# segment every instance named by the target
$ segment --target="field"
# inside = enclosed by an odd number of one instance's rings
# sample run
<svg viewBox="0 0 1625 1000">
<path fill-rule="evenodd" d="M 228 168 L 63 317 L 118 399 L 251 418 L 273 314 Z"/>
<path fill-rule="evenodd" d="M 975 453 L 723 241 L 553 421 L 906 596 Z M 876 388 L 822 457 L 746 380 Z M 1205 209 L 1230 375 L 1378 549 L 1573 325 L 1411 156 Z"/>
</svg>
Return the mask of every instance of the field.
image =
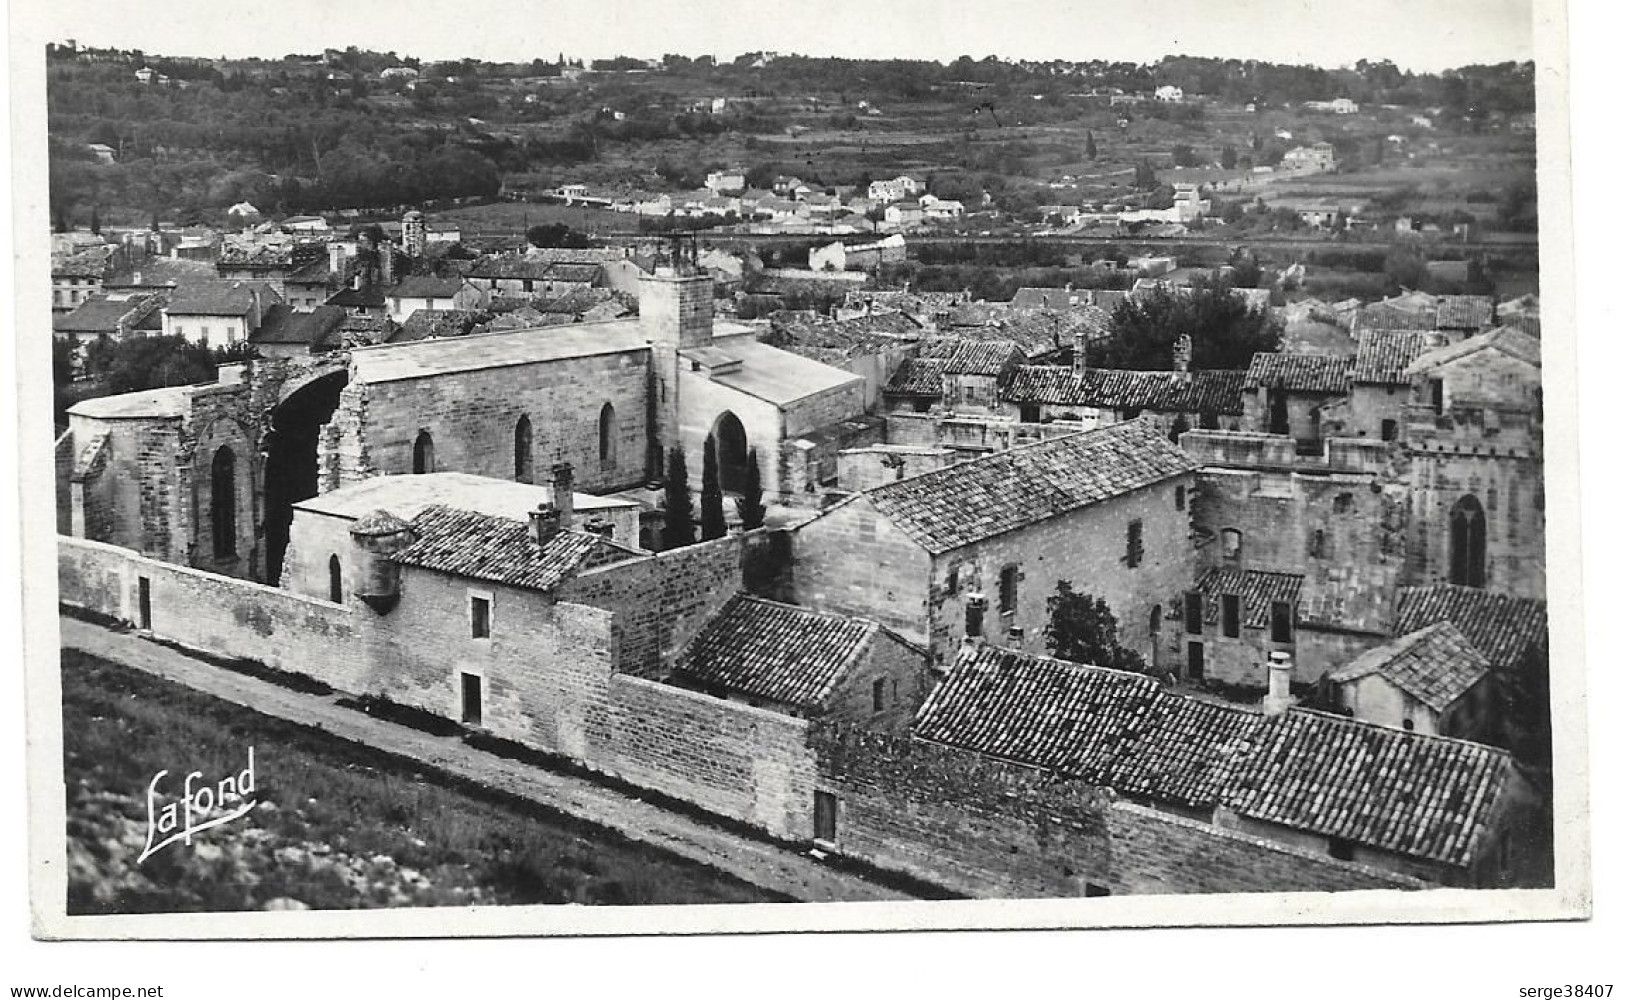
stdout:
<svg viewBox="0 0 1625 1000">
<path fill-rule="evenodd" d="M 314 909 L 545 903 L 617 904 L 767 902 L 778 898 L 711 869 L 657 851 L 575 818 L 439 779 L 380 752 L 208 697 L 181 686 L 66 649 L 62 664 L 68 852 L 68 912 L 73 914 L 250 910 L 300 905 Z M 244 768 L 248 746 L 254 746 L 258 807 L 246 818 L 199 834 L 191 847 L 175 843 L 137 864 L 146 836 L 146 788 L 158 770 L 198 770 L 212 779 Z"/>
</svg>

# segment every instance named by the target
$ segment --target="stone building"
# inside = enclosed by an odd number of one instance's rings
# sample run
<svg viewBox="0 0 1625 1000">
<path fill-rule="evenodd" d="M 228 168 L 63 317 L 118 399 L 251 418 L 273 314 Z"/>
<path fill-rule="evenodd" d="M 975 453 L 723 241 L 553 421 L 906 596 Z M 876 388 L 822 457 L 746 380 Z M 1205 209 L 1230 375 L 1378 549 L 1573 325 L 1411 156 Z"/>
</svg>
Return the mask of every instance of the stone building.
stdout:
<svg viewBox="0 0 1625 1000">
<path fill-rule="evenodd" d="M 1161 812 L 1447 885 L 1483 888 L 1527 883 L 1542 863 L 1536 830 L 1547 822 L 1531 784 L 1506 752 L 1479 744 L 1400 730 L 1281 705 L 1260 711 L 1202 701 L 1168 691 L 1149 677 L 1061 661 L 1017 651 L 978 646 L 966 648 L 923 707 L 914 729 L 916 739 L 977 752 L 1104 788 Z"/>
<path fill-rule="evenodd" d="M 1297 441 L 1301 450 L 1317 451 L 1323 438 L 1321 406 L 1348 395 L 1350 360 L 1341 356 L 1276 353 L 1256 353 L 1243 383 L 1244 401 L 1243 427 L 1249 430 L 1290 436 Z"/>
<path fill-rule="evenodd" d="M 1405 434 L 1412 504 L 1407 582 L 1417 584 L 1446 582 L 1539 599 L 1545 596 L 1545 542 L 1540 341 L 1516 330 L 1499 329 L 1427 352 L 1406 368 L 1412 382 Z"/>
<path fill-rule="evenodd" d="M 1087 429 L 1146 416 L 1172 438 L 1192 428 L 1238 429 L 1243 415 L 1243 372 L 1215 371 L 1135 371 L 1056 366 L 1025 366 L 1017 366 L 1000 394 L 1000 413 L 1024 422 L 1075 421 Z"/>
<path fill-rule="evenodd" d="M 1149 422 L 1141 420 L 1022 446 L 873 488 L 839 503 L 795 529 L 795 592 L 798 603 L 820 609 L 869 617 L 930 648 L 935 663 L 945 662 L 965 637 L 1041 649 L 1048 616 L 1046 601 L 1062 580 L 1105 600 L 1120 621 L 1120 642 L 1150 658 L 1163 614 L 1195 578 L 1188 505 L 1196 465 Z"/>
<path fill-rule="evenodd" d="M 998 411 L 1000 386 L 1026 357 L 1018 344 L 1005 340 L 971 340 L 943 337 L 924 340 L 916 356 L 903 361 L 886 384 L 883 392 L 886 409 L 918 412 L 991 413 Z"/>
<path fill-rule="evenodd" d="M 873 621 L 824 613 L 739 594 L 704 624 L 675 662 L 670 681 L 721 697 L 802 717 L 839 721 L 888 732 L 905 733 L 929 690 L 926 650 Z"/>
<path fill-rule="evenodd" d="M 1494 719 L 1492 670 L 1488 659 L 1450 621 L 1441 621 L 1363 654 L 1329 676 L 1338 689 L 1338 700 L 1358 719 L 1405 730 L 1490 743 L 1498 738 Z"/>
<path fill-rule="evenodd" d="M 1291 660 L 1297 656 L 1297 625 L 1303 577 L 1298 574 L 1214 567 L 1204 573 L 1193 590 L 1185 592 L 1181 604 L 1170 612 L 1164 624 L 1167 636 L 1155 635 L 1160 662 L 1180 672 L 1189 681 L 1215 681 L 1234 687 L 1267 689 L 1270 654 L 1285 654 Z"/>
</svg>

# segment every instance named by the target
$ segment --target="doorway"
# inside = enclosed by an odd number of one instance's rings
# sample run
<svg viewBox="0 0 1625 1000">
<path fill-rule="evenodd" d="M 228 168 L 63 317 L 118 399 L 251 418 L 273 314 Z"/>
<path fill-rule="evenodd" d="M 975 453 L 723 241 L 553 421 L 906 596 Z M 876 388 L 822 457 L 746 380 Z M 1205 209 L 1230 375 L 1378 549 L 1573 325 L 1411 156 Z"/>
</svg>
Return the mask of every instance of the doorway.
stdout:
<svg viewBox="0 0 1625 1000">
<path fill-rule="evenodd" d="M 476 674 L 464 672 L 461 675 L 461 720 L 465 725 L 478 726 L 482 725 L 483 712 L 482 695 L 482 678 Z"/>
</svg>

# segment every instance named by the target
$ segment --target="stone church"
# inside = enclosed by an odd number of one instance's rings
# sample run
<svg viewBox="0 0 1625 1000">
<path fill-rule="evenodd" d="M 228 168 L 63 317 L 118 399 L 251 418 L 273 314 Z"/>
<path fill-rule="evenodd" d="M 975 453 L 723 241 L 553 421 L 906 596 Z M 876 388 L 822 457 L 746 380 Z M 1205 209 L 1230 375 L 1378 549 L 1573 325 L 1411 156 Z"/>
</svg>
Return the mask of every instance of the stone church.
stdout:
<svg viewBox="0 0 1625 1000">
<path fill-rule="evenodd" d="M 706 441 L 714 441 L 724 490 L 739 490 L 751 452 L 755 453 L 767 499 L 783 503 L 814 503 L 821 483 L 832 481 L 839 449 L 880 440 L 879 422 L 865 416 L 862 377 L 759 343 L 746 327 L 715 322 L 712 276 L 680 256 L 640 278 L 638 318 L 369 346 L 308 358 L 267 358 L 222 368 L 216 383 L 159 389 L 89 400 L 70 408 L 68 429 L 56 441 L 57 514 L 60 533 L 119 545 L 161 560 L 274 584 L 280 580 L 293 503 L 378 475 L 457 472 L 533 484 L 552 464 L 569 463 L 583 492 L 606 493 L 659 481 L 668 449 L 682 448 L 697 490 Z"/>
</svg>

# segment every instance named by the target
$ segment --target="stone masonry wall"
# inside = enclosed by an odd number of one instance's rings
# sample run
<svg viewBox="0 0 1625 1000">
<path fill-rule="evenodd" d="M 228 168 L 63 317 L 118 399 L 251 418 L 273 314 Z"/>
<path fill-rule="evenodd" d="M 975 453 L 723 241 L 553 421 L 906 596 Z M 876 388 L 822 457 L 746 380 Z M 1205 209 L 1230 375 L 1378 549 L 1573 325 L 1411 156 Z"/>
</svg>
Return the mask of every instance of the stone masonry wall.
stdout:
<svg viewBox="0 0 1625 1000">
<path fill-rule="evenodd" d="M 926 643 L 928 635 L 928 603 L 931 566 L 929 554 L 889 521 L 881 517 L 867 498 L 860 495 L 796 529 L 794 533 L 794 586 L 796 602 L 812 608 L 872 619 L 892 628 L 913 641 Z"/>
</svg>

